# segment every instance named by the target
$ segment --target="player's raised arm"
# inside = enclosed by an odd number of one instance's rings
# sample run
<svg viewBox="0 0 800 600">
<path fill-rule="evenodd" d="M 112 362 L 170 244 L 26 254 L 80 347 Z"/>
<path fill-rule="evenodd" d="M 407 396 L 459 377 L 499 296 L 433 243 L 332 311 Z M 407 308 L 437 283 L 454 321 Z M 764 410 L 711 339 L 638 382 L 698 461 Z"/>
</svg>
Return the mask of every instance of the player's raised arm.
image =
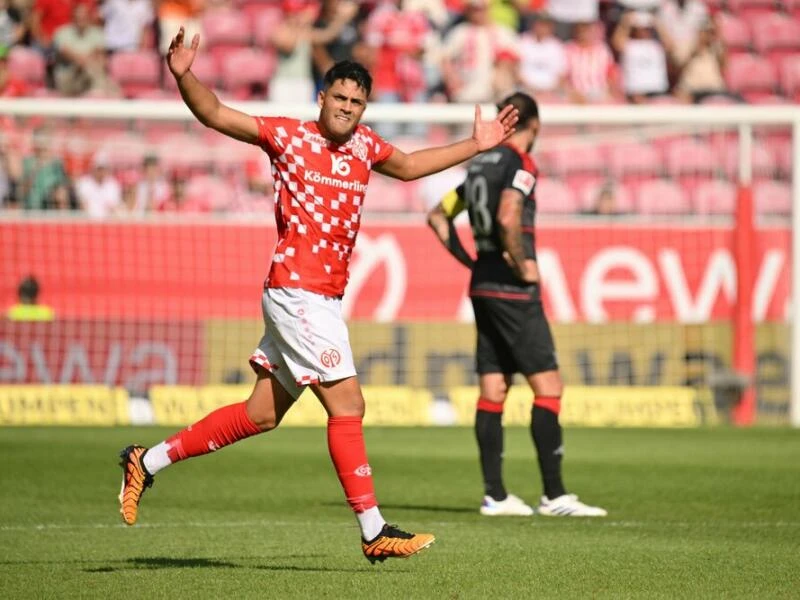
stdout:
<svg viewBox="0 0 800 600">
<path fill-rule="evenodd" d="M 510 136 L 518 119 L 518 110 L 512 106 L 507 106 L 491 121 L 482 121 L 480 107 L 476 105 L 472 137 L 449 145 L 425 149 L 408 154 L 396 148 L 388 159 L 376 166 L 375 170 L 387 176 L 406 181 L 412 180 L 441 171 L 470 159 L 479 153 L 498 145 Z"/>
<path fill-rule="evenodd" d="M 254 117 L 231 108 L 220 102 L 216 95 L 196 78 L 190 68 L 198 49 L 200 40 L 199 34 L 194 36 L 189 48 L 184 45 L 184 28 L 182 26 L 168 48 L 167 58 L 168 66 L 176 81 L 183 100 L 198 120 L 203 124 L 233 138 L 252 144 L 258 143 L 258 126 Z"/>
<path fill-rule="evenodd" d="M 428 212 L 427 222 L 447 251 L 463 265 L 471 269 L 474 264 L 474 260 L 464 248 L 453 224 L 453 220 L 464 208 L 464 203 L 458 188 L 447 193 L 436 206 Z"/>
</svg>

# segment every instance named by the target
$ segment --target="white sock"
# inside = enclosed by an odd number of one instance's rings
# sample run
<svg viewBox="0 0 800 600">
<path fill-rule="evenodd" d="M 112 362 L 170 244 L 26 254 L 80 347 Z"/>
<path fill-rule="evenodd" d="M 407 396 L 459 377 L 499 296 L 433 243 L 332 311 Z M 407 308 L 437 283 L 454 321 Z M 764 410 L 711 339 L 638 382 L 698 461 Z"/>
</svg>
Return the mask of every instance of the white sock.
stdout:
<svg viewBox="0 0 800 600">
<path fill-rule="evenodd" d="M 148 449 L 145 454 L 143 460 L 144 467 L 151 475 L 155 475 L 159 471 L 173 463 L 168 456 L 169 445 L 165 442 L 162 442 Z"/>
<path fill-rule="evenodd" d="M 362 536 L 366 541 L 370 541 L 377 537 L 386 523 L 377 506 L 355 514 L 362 532 Z"/>
</svg>

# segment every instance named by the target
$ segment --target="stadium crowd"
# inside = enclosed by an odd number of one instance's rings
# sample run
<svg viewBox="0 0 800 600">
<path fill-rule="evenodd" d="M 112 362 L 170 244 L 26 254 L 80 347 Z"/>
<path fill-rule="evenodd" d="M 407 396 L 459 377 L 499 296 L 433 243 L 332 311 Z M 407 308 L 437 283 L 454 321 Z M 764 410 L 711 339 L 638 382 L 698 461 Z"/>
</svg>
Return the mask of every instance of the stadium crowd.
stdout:
<svg viewBox="0 0 800 600">
<path fill-rule="evenodd" d="M 203 36 L 193 71 L 225 100 L 264 99 L 282 102 L 312 101 L 323 72 L 336 61 L 350 57 L 368 66 L 375 77 L 372 102 L 493 102 L 517 89 L 532 93 L 541 104 L 682 103 L 733 103 L 778 104 L 800 102 L 800 0 L 362 0 L 33 0 L 0 0 L 0 97 L 177 98 L 177 89 L 162 60 L 166 44 L 180 25 Z M 78 208 L 99 219 L 114 213 L 252 211 L 270 203 L 271 173 L 257 154 L 233 147 L 188 124 L 122 126 L 4 119 L 0 124 L 0 207 L 25 209 Z M 733 191 L 727 189 L 731 159 L 708 138 L 668 140 L 662 145 L 645 144 L 653 158 L 649 178 L 660 184 L 658 194 L 676 196 L 674 213 L 701 212 L 700 204 L 711 204 L 711 212 L 726 212 Z M 544 208 L 560 212 L 605 212 L 610 198 L 618 200 L 612 212 L 643 211 L 629 176 L 601 158 L 581 174 L 554 155 L 540 158 L 543 173 L 554 176 Z M 767 194 L 782 207 L 787 195 L 786 134 L 758 139 L 757 173 L 771 186 Z M 379 210 L 424 209 L 428 200 L 414 199 L 410 188 L 394 187 Z M 682 178 L 688 142 L 702 159 L 711 154 L 708 180 Z M 435 128 L 377 124 L 378 132 L 392 140 L 400 136 L 413 140 L 437 135 Z M 185 142 L 192 136 L 207 140 L 211 150 L 193 153 Z M 712 200 L 696 200 L 698 182 L 714 184 L 702 193 Z M 662 188 L 670 183 L 679 186 L 676 193 Z M 180 157 L 169 151 L 182 146 Z M 694 169 L 699 161 L 689 154 Z"/>
</svg>

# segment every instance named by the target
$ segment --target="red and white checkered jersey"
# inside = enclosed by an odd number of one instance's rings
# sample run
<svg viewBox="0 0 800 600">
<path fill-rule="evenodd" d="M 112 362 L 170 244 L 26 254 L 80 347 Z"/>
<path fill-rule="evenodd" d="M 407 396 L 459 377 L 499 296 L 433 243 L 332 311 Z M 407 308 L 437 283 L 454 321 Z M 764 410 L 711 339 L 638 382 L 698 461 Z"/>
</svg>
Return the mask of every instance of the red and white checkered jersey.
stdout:
<svg viewBox="0 0 800 600">
<path fill-rule="evenodd" d="M 347 282 L 348 268 L 361 219 L 361 213 L 371 169 L 387 159 L 393 151 L 393 147 L 367 127 L 360 124 L 347 144 L 339 145 L 322 136 L 316 122 L 307 122 L 281 117 L 256 117 L 261 147 L 271 158 L 275 192 L 275 211 L 278 240 L 265 287 L 285 287 L 300 288 L 327 296 L 336 297 L 342 296 Z"/>
</svg>

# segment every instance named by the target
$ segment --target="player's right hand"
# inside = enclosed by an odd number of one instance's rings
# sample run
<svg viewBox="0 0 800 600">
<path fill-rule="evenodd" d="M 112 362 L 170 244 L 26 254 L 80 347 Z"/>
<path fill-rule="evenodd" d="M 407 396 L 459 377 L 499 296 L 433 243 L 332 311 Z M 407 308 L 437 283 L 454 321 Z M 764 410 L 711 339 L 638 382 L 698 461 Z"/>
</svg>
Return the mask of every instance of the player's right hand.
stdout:
<svg viewBox="0 0 800 600">
<path fill-rule="evenodd" d="M 169 68 L 175 78 L 180 79 L 189 69 L 193 61 L 199 46 L 200 37 L 198 33 L 193 36 L 190 48 L 185 47 L 184 40 L 185 31 L 182 26 L 171 42 L 167 54 L 167 60 Z"/>
<path fill-rule="evenodd" d="M 535 261 L 527 258 L 521 265 L 515 263 L 509 252 L 504 251 L 502 256 L 506 262 L 516 275 L 520 279 L 524 282 L 530 284 L 537 283 L 539 279 L 538 267 Z"/>
</svg>

